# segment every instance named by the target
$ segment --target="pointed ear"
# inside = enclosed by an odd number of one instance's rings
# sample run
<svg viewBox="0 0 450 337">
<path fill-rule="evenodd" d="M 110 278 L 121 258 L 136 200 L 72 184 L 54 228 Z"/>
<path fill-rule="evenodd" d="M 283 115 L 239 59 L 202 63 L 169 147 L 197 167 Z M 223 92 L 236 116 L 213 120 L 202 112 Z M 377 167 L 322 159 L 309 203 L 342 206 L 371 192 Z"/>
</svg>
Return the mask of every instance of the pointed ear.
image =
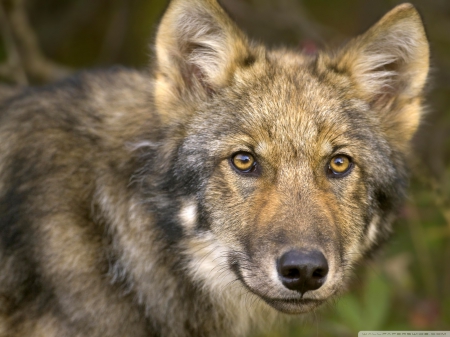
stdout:
<svg viewBox="0 0 450 337">
<path fill-rule="evenodd" d="M 373 110 L 380 111 L 385 128 L 397 134 L 397 138 L 403 137 L 402 141 L 411 138 L 419 123 L 421 115 L 421 96 L 427 77 L 429 69 L 429 47 L 424 28 L 420 16 L 415 8 L 410 4 L 403 4 L 394 8 L 364 34 L 353 40 L 340 52 L 334 60 L 334 67 L 340 71 L 349 74 L 351 79 L 361 96 L 371 104 Z"/>
<path fill-rule="evenodd" d="M 164 16 L 157 32 L 156 47 L 157 68 L 156 73 L 156 87 L 158 99 L 182 97 L 203 97 L 226 85 L 230 80 L 237 66 L 253 61 L 244 35 L 235 25 L 215 0 L 172 0 Z"/>
</svg>

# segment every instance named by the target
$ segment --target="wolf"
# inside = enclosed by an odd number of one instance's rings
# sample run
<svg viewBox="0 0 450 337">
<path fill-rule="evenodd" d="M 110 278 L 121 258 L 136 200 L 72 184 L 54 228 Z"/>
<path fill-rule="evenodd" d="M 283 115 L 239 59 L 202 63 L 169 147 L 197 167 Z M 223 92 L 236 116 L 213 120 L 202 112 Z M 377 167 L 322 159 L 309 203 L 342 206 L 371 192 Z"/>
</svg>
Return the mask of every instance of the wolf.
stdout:
<svg viewBox="0 0 450 337">
<path fill-rule="evenodd" d="M 172 0 L 162 18 L 155 38 L 153 66 L 148 70 L 113 69 L 102 71 L 87 71 L 55 84 L 2 95 L 0 122 L 0 334 L 4 337 L 225 336 L 245 336 L 256 328 L 265 329 L 289 316 L 310 312 L 344 291 L 354 265 L 368 257 L 388 238 L 397 209 L 406 194 L 410 141 L 423 117 L 423 95 L 429 67 L 429 46 L 420 16 L 411 4 L 398 5 L 367 31 L 339 49 L 307 55 L 291 48 L 271 49 L 248 39 L 215 0 Z"/>
</svg>

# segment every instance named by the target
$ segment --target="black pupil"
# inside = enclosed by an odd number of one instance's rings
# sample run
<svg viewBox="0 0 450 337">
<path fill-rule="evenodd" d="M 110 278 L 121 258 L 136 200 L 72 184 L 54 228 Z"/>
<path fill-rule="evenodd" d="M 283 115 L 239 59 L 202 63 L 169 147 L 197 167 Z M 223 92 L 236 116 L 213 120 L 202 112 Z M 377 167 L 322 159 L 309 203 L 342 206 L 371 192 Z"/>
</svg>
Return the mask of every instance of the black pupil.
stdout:
<svg viewBox="0 0 450 337">
<path fill-rule="evenodd" d="M 237 156 L 237 160 L 240 161 L 241 165 L 246 166 L 251 162 L 251 160 L 249 156 L 247 155 L 241 154 Z"/>
<path fill-rule="evenodd" d="M 345 161 L 343 157 L 338 157 L 334 159 L 334 164 L 337 166 L 343 166 Z"/>
</svg>

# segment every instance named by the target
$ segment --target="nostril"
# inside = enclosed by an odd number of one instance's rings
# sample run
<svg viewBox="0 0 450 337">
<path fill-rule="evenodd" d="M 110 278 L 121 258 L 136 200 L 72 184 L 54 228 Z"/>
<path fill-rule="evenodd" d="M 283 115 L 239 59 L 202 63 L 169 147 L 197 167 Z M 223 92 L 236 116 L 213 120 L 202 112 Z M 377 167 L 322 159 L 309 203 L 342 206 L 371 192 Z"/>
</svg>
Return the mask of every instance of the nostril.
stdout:
<svg viewBox="0 0 450 337">
<path fill-rule="evenodd" d="M 288 278 L 294 279 L 295 278 L 299 278 L 300 276 L 300 270 L 296 268 L 286 268 L 282 270 L 282 276 Z"/>
<path fill-rule="evenodd" d="M 282 255 L 277 262 L 277 268 L 280 280 L 286 288 L 304 293 L 309 290 L 314 290 L 320 288 L 325 282 L 328 271 L 328 264 L 326 259 L 320 251 L 314 251 L 292 250 Z"/>
<path fill-rule="evenodd" d="M 312 275 L 313 278 L 322 278 L 327 275 L 328 270 L 322 269 L 319 268 L 319 269 L 314 270 L 313 274 Z"/>
</svg>

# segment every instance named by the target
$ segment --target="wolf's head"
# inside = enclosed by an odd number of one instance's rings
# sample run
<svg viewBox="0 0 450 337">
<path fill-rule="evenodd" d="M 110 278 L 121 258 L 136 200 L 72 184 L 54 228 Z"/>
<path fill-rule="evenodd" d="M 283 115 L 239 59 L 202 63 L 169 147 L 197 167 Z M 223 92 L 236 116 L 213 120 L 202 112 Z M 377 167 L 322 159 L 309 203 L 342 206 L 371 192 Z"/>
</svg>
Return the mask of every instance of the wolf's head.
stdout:
<svg viewBox="0 0 450 337">
<path fill-rule="evenodd" d="M 238 284 L 283 313 L 300 313 L 309 311 L 343 289 L 348 270 L 377 247 L 388 236 L 395 211 L 404 196 L 406 183 L 405 160 L 409 142 L 419 123 L 422 112 L 422 93 L 429 67 L 429 47 L 419 15 L 412 5 L 404 4 L 395 8 L 364 34 L 349 42 L 342 50 L 310 56 L 288 50 L 271 50 L 249 41 L 214 0 L 173 0 L 162 20 L 156 39 L 155 102 L 166 128 L 168 143 L 162 147 L 162 161 L 172 163 L 165 174 L 171 177 L 167 189 L 179 207 L 174 216 L 179 220 L 165 224 L 168 236 L 175 236 L 186 257 L 185 266 L 194 280 L 216 293 Z"/>
</svg>

